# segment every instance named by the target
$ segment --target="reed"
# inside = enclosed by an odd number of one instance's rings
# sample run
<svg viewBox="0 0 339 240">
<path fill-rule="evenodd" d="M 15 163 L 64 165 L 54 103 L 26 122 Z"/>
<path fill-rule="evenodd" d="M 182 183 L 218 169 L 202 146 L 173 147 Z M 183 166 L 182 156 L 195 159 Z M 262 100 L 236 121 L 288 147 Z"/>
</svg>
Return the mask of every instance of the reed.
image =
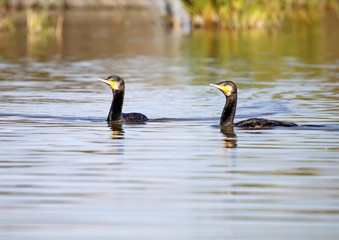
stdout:
<svg viewBox="0 0 339 240">
<path fill-rule="evenodd" d="M 232 30 L 233 29 L 248 29 L 264 27 L 269 27 L 269 28 L 282 26 L 285 20 L 301 20 L 308 24 L 316 20 L 327 10 L 333 10 L 338 16 L 339 10 L 339 0 L 182 0 L 191 16 L 193 26 L 198 27 L 214 27 Z"/>
<path fill-rule="evenodd" d="M 60 37 L 62 33 L 63 19 L 61 15 L 57 17 L 51 17 L 48 13 L 49 7 L 50 6 L 46 5 L 39 9 L 33 9 L 31 8 L 27 10 L 26 20 L 27 24 L 27 30 L 29 35 L 40 35 L 38 36 L 45 35 L 43 36 L 51 35 L 55 35 L 58 37 Z"/>
<path fill-rule="evenodd" d="M 15 22 L 20 18 L 24 16 L 24 12 L 21 11 L 21 12 L 10 11 L 7 2 L 9 1 L 5 0 L 0 0 L 0 32 L 4 32 L 8 31 L 12 32 L 12 33 L 16 31 L 16 29 Z"/>
<path fill-rule="evenodd" d="M 25 11 L 23 10 L 18 12 L 14 9 L 10 9 L 8 2 L 8 0 L 0 0 L 0 31 L 4 32 L 8 31 L 13 33 L 17 31 L 16 24 L 18 20 L 26 15 L 27 34 L 33 36 L 33 35 L 40 36 L 54 35 L 58 38 L 61 38 L 63 27 L 63 17 L 64 16 L 60 15 L 56 17 L 49 14 L 49 5 L 46 5 L 40 8 L 30 8 Z"/>
</svg>

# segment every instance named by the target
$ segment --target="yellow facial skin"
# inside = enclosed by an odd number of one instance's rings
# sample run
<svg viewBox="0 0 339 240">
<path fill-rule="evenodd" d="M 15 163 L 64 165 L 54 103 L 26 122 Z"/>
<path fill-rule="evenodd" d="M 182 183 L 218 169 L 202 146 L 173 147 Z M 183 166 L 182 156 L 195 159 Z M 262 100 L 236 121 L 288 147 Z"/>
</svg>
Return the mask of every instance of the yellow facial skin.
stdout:
<svg viewBox="0 0 339 240">
<path fill-rule="evenodd" d="M 227 96 L 231 95 L 232 91 L 233 91 L 233 87 L 227 84 L 223 84 L 219 85 L 217 84 L 211 83 L 208 85 L 218 88 L 220 90 Z"/>
<path fill-rule="evenodd" d="M 111 80 L 112 79 L 105 79 L 98 77 L 98 80 L 105 83 L 111 87 L 113 90 L 116 84 L 116 82 Z"/>
<path fill-rule="evenodd" d="M 222 86 L 221 90 L 224 92 L 232 92 L 233 88 L 232 86 L 226 85 L 224 86 Z"/>
</svg>

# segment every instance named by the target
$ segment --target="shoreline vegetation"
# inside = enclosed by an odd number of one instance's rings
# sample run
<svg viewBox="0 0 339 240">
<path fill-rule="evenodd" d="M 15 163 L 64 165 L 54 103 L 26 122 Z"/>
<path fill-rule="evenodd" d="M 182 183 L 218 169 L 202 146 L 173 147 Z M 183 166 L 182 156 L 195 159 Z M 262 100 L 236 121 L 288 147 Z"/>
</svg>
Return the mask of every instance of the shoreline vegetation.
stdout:
<svg viewBox="0 0 339 240">
<path fill-rule="evenodd" d="M 107 11 L 114 10 L 140 10 L 140 12 L 145 12 L 147 16 L 144 18 L 152 19 L 151 23 L 170 26 L 176 29 L 182 30 L 187 32 L 191 30 L 191 22 L 189 14 L 187 13 L 181 0 L 103 0 L 99 1 L 95 0 L 83 0 L 79 1 L 69 0 L 0 0 L 0 32 L 8 31 L 13 32 L 16 30 L 16 23 L 26 16 L 26 24 L 28 32 L 37 32 L 32 25 L 31 22 L 39 22 L 42 24 L 36 28 L 38 29 L 44 25 L 51 29 L 51 27 L 41 21 L 35 21 L 45 19 L 46 21 L 51 22 L 51 16 L 56 14 L 61 15 L 66 11 L 81 10 L 103 10 Z M 63 21 L 52 21 L 58 24 Z M 55 26 L 54 29 L 60 29 L 60 26 Z M 34 20 L 30 20 L 30 16 L 34 16 Z M 52 11 L 55 14 L 50 14 Z"/>
<path fill-rule="evenodd" d="M 89 9 L 94 10 L 127 9 L 139 9 L 149 12 L 155 23 L 172 27 L 172 28 L 186 32 L 199 28 L 208 28 L 226 30 L 230 31 L 235 30 L 247 30 L 261 28 L 281 28 L 286 21 L 304 22 L 309 25 L 318 21 L 329 12 L 334 12 L 338 19 L 339 13 L 339 0 L 225 0 L 114 0 L 104 0 L 100 1 L 92 0 L 84 0 L 80 1 L 68 0 L 0 0 L 0 32 L 15 32 L 17 23 L 24 20 L 26 25 L 26 29 L 29 34 L 45 32 L 51 33 L 60 36 L 62 32 L 63 16 L 64 11 L 77 9 L 84 10 Z M 50 13 L 51 9 L 58 14 L 57 18 Z"/>
<path fill-rule="evenodd" d="M 317 21 L 328 12 L 334 12 L 339 17 L 339 0 L 252 0 L 182 0 L 191 17 L 193 28 L 198 28 L 202 27 L 223 29 L 228 30 L 243 30 L 259 28 L 272 28 L 281 27 L 285 21 L 302 21 L 309 25 Z"/>
</svg>

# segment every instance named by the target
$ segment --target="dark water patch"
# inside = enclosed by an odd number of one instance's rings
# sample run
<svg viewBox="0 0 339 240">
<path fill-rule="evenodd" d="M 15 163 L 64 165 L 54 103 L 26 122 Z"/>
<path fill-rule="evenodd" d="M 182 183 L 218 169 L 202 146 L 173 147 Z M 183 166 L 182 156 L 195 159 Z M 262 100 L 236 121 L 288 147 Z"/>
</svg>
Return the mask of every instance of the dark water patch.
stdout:
<svg viewBox="0 0 339 240">
<path fill-rule="evenodd" d="M 316 130 L 333 131 L 339 131 L 339 124 L 330 124 L 318 125 L 314 125 L 308 124 L 306 125 L 300 125 L 297 127 L 295 127 L 296 129 L 301 130 Z"/>
<path fill-rule="evenodd" d="M 72 122 L 79 121 L 98 122 L 104 122 L 107 120 L 104 118 L 93 118 L 75 117 L 63 117 L 59 116 L 41 115 L 26 114 L 10 113 L 0 113 L 0 118 L 7 118 L 16 117 L 22 119 L 44 119 L 42 120 L 48 119 L 65 121 Z"/>
<path fill-rule="evenodd" d="M 259 128 L 253 127 L 255 128 L 239 127 L 235 126 L 234 129 L 237 130 L 253 130 L 252 134 L 253 133 L 257 133 L 254 131 L 259 130 L 267 130 L 267 131 L 275 129 L 286 130 L 315 130 L 334 131 L 339 131 L 339 124 L 332 124 L 314 125 L 309 124 L 305 125 L 301 125 L 289 127 L 283 127 L 279 126 L 275 127 L 269 127 Z M 220 129 L 220 125 L 211 125 L 209 126 L 215 129 Z M 256 132 L 259 133 L 261 132 Z"/>
<path fill-rule="evenodd" d="M 217 120 L 220 118 L 214 118 L 210 117 L 212 118 L 164 118 L 150 119 L 150 122 L 173 122 L 171 121 L 176 122 L 187 122 L 192 121 L 192 122 L 209 121 Z"/>
</svg>

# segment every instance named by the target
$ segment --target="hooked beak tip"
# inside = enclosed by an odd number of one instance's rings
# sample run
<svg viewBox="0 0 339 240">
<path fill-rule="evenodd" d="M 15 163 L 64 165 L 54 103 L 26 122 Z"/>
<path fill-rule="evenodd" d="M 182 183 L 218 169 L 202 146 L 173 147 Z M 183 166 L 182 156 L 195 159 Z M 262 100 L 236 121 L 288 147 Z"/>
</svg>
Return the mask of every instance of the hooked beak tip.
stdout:
<svg viewBox="0 0 339 240">
<path fill-rule="evenodd" d="M 212 82 L 211 81 L 208 85 L 213 87 L 220 88 L 220 86 Z"/>
<path fill-rule="evenodd" d="M 98 80 L 109 85 L 109 81 L 105 79 L 98 77 L 97 80 Z"/>
</svg>

